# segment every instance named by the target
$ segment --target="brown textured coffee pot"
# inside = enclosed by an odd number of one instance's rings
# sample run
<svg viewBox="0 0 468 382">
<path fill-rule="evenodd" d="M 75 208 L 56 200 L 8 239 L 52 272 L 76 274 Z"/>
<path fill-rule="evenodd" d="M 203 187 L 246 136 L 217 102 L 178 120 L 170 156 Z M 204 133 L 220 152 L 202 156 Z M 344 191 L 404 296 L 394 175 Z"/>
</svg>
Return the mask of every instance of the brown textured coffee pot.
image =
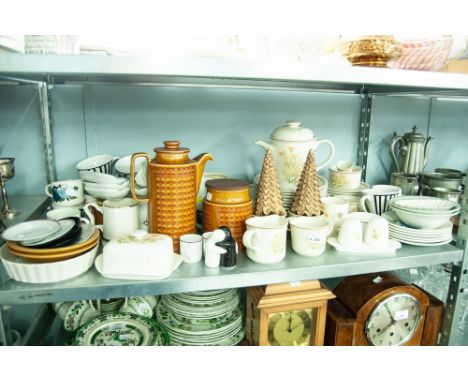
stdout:
<svg viewBox="0 0 468 382">
<path fill-rule="evenodd" d="M 192 159 L 188 157 L 190 149 L 180 146 L 180 141 L 164 141 L 164 147 L 154 148 L 156 155 L 153 160 L 147 153 L 137 153 L 132 155 L 131 168 L 131 189 L 132 195 L 135 200 L 148 203 L 148 228 L 150 233 L 159 233 L 166 234 L 172 237 L 174 245 L 174 251 L 179 254 L 179 237 L 184 234 L 196 232 L 196 198 L 206 161 L 214 159 L 211 154 L 205 153 L 199 155 Z M 144 157 L 148 162 L 147 178 L 148 182 L 148 198 L 139 198 L 135 192 L 135 160 L 139 157 Z"/>
<path fill-rule="evenodd" d="M 243 250 L 242 237 L 245 231 L 245 220 L 253 215 L 253 204 L 249 194 L 249 184 L 247 181 L 235 179 L 214 179 L 206 182 L 207 193 L 203 203 L 203 231 L 212 231 L 222 226 L 230 228 L 231 233 L 238 245 L 239 250 Z"/>
</svg>

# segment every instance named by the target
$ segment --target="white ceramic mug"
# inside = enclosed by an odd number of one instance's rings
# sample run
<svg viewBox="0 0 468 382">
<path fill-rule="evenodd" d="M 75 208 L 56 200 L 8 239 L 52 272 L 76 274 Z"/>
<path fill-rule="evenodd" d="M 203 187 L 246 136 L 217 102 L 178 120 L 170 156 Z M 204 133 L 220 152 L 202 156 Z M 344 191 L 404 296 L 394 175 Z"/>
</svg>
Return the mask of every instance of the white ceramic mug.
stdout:
<svg viewBox="0 0 468 382">
<path fill-rule="evenodd" d="M 388 245 L 389 235 L 389 228 L 388 221 L 384 218 L 380 216 L 376 216 L 369 220 L 365 229 L 364 238 L 365 243 L 374 247 L 385 247 Z"/>
<path fill-rule="evenodd" d="M 304 256 L 319 256 L 325 251 L 327 238 L 333 229 L 333 224 L 328 221 L 322 216 L 318 216 L 316 217 L 302 217 L 290 218 L 289 221 L 291 231 L 292 247 L 295 252 Z"/>
<path fill-rule="evenodd" d="M 246 248 L 247 256 L 255 262 L 266 264 L 276 263 L 283 260 L 286 255 L 286 242 L 288 221 L 285 217 L 276 215 L 269 215 L 271 216 L 253 217 L 246 220 L 246 231 L 243 236 L 243 243 Z"/>
<path fill-rule="evenodd" d="M 84 198 L 83 183 L 81 179 L 76 179 L 72 180 L 66 180 L 53 182 L 45 186 L 45 192 L 52 200 L 52 208 L 56 208 L 76 206 L 81 206 L 84 202 Z"/>
<path fill-rule="evenodd" d="M 362 245 L 363 231 L 363 227 L 361 221 L 357 219 L 349 218 L 344 220 L 339 231 L 338 236 L 338 241 L 341 245 L 346 246 L 351 248 L 358 247 Z"/>
<path fill-rule="evenodd" d="M 103 214 L 103 226 L 96 226 L 101 229 L 102 229 L 104 238 L 110 240 L 118 236 L 130 233 L 139 229 L 139 216 L 138 203 L 132 199 L 126 198 L 119 200 L 105 200 L 102 207 L 94 203 L 85 204 L 84 211 L 85 213 L 92 223 L 95 224 L 94 216 L 90 209 L 91 206 Z"/>
<path fill-rule="evenodd" d="M 376 185 L 371 188 L 363 191 L 362 192 L 363 195 L 360 200 L 360 206 L 363 212 L 368 212 L 373 213 L 377 215 L 381 215 L 385 212 L 389 210 L 389 204 L 390 200 L 396 197 L 401 195 L 401 188 L 396 186 L 388 185 Z"/>
<path fill-rule="evenodd" d="M 79 171 L 91 171 L 101 173 L 112 174 L 113 170 L 113 166 L 120 157 L 113 157 L 110 155 L 102 154 L 104 155 L 98 155 L 84 159 L 77 164 L 76 167 Z"/>
<path fill-rule="evenodd" d="M 64 208 L 55 209 L 48 211 L 46 214 L 48 220 L 60 220 L 68 218 L 75 217 L 79 218 L 82 222 L 86 224 L 90 224 L 90 222 L 87 218 L 81 217 L 81 212 L 78 208 L 68 207 L 62 207 Z"/>
<path fill-rule="evenodd" d="M 333 236 L 337 233 L 341 226 L 341 224 L 348 214 L 349 212 L 349 204 L 347 200 L 341 197 L 337 196 L 331 197 L 325 197 L 321 198 L 322 203 L 324 207 L 324 216 L 327 220 L 333 224 Z"/>
<path fill-rule="evenodd" d="M 180 236 L 180 253 L 182 257 L 184 262 L 190 263 L 194 263 L 199 262 L 202 258 L 202 236 L 197 234 L 186 234 Z"/>
</svg>

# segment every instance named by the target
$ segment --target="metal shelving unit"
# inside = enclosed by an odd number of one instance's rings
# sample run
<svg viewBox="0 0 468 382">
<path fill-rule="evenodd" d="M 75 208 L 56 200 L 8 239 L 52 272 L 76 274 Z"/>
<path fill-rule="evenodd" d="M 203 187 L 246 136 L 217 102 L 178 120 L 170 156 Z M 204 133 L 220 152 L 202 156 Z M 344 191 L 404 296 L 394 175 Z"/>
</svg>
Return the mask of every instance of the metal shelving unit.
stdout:
<svg viewBox="0 0 468 382">
<path fill-rule="evenodd" d="M 46 165 L 49 180 L 55 179 L 54 156 L 52 150 L 50 116 L 53 112 L 48 101 L 48 91 L 55 84 L 130 84 L 135 85 L 243 88 L 361 94 L 362 100 L 358 153 L 359 164 L 366 168 L 373 95 L 377 94 L 434 97 L 468 97 L 468 75 L 422 72 L 369 68 L 345 67 L 312 67 L 300 64 L 290 65 L 259 62 L 246 62 L 214 59 L 164 60 L 159 58 L 90 56 L 1 54 L 0 59 L 0 83 L 9 84 L 33 83 L 37 85 L 41 107 Z M 458 300 L 468 288 L 468 256 L 465 256 L 468 240 L 468 187 L 466 187 L 457 245 L 446 245 L 438 247 L 417 247 L 405 246 L 394 256 L 370 257 L 353 257 L 337 253 L 330 249 L 325 255 L 315 259 L 297 256 L 291 251 L 282 263 L 267 266 L 253 263 L 244 256 L 240 256 L 238 266 L 230 272 L 219 269 L 211 270 L 201 264 L 183 265 L 166 280 L 154 281 L 131 281 L 111 280 L 103 278 L 93 269 L 78 278 L 61 283 L 46 285 L 26 285 L 9 280 L 0 285 L 0 305 L 44 303 L 80 299 L 91 299 L 135 295 L 170 293 L 228 287 L 237 287 L 320 278 L 327 279 L 357 274 L 447 263 L 452 263 L 452 274 L 441 340 L 440 344 L 456 344 L 454 329 L 460 314 Z"/>
</svg>

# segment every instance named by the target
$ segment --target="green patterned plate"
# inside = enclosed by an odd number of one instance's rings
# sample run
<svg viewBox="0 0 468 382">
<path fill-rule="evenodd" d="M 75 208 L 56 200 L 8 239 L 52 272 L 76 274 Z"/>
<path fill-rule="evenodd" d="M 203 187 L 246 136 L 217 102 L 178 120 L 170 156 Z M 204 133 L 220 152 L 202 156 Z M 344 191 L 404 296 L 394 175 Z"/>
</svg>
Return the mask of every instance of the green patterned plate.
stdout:
<svg viewBox="0 0 468 382">
<path fill-rule="evenodd" d="M 169 336 L 167 332 L 159 323 L 154 320 L 150 319 L 130 313 L 113 312 L 101 315 L 85 324 L 78 329 L 72 341 L 72 346 L 166 346 L 170 344 Z"/>
</svg>

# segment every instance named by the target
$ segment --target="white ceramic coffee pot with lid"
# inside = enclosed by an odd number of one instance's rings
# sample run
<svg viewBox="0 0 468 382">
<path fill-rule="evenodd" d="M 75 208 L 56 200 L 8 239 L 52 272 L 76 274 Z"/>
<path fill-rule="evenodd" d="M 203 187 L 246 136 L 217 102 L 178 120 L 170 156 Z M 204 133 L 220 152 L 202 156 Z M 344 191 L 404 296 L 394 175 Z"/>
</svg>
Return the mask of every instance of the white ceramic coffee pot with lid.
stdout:
<svg viewBox="0 0 468 382">
<path fill-rule="evenodd" d="M 285 125 L 274 130 L 271 136 L 271 144 L 260 140 L 256 141 L 255 144 L 272 151 L 279 180 L 281 191 L 291 192 L 295 192 L 300 178 L 303 167 L 310 149 L 316 151 L 319 145 L 324 144 L 329 145 L 329 152 L 327 158 L 321 163 L 317 165 L 317 171 L 324 167 L 333 160 L 335 152 L 335 147 L 331 141 L 324 139 L 320 140 L 315 137 L 312 130 L 302 127 L 300 121 L 287 121 Z"/>
</svg>

